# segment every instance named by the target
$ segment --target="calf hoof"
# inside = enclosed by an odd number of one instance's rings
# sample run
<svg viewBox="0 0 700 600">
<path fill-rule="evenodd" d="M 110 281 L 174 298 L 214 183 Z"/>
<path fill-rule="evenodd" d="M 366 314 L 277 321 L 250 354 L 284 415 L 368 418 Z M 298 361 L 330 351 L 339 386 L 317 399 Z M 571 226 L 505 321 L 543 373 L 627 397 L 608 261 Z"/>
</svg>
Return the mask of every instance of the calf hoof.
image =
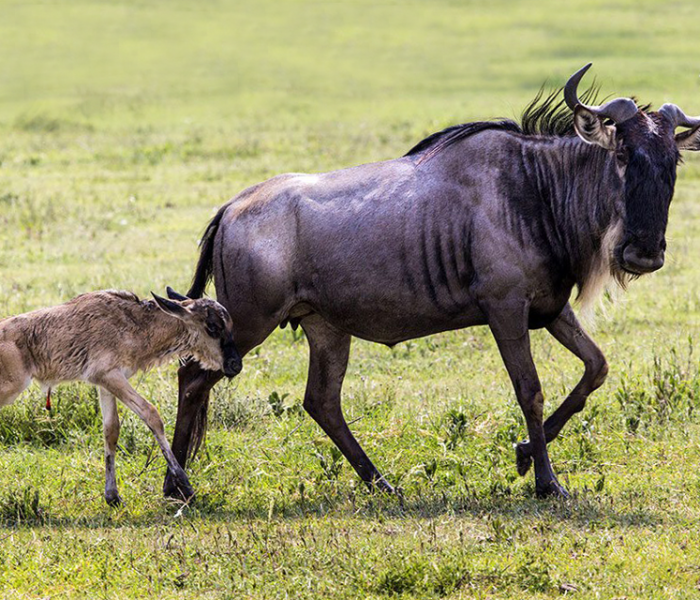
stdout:
<svg viewBox="0 0 700 600">
<path fill-rule="evenodd" d="M 532 465 L 532 455 L 531 457 L 529 442 L 521 442 L 515 445 L 516 461 L 516 468 L 519 475 L 523 476 L 528 472 Z"/>
<path fill-rule="evenodd" d="M 123 501 L 116 490 L 105 491 L 104 497 L 107 504 L 111 507 L 117 507 L 121 505 Z"/>
<path fill-rule="evenodd" d="M 555 479 L 545 485 L 536 484 L 536 496 L 539 498 L 557 498 L 566 499 L 570 497 L 569 494 L 563 486 Z"/>
</svg>

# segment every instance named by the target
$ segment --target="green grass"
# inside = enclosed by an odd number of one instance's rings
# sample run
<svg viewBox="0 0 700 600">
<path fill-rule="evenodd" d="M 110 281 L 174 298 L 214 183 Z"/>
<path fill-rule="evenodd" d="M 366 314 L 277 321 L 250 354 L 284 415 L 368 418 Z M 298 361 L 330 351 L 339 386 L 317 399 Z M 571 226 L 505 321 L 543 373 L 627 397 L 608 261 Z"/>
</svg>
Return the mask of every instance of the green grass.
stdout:
<svg viewBox="0 0 700 600">
<path fill-rule="evenodd" d="M 287 328 L 246 358 L 242 376 L 215 389 L 207 447 L 189 469 L 199 497 L 187 508 L 160 498 L 164 463 L 144 426 L 125 411 L 117 467 L 124 508 L 112 510 L 102 503 L 103 465 L 98 402 L 95 391 L 77 384 L 56 389 L 50 416 L 38 389 L 32 387 L 14 406 L 0 411 L 0 597 L 5 598 L 529 598 L 688 598 L 700 595 L 700 347 L 700 159 L 686 155 L 670 216 L 667 266 L 638 282 L 598 320 L 595 336 L 609 359 L 612 375 L 550 449 L 554 466 L 574 496 L 567 502 L 535 500 L 532 476 L 517 478 L 512 443 L 525 437 L 522 417 L 491 337 L 484 328 L 448 333 L 387 348 L 356 341 L 344 391 L 344 410 L 363 446 L 390 481 L 403 489 L 403 500 L 369 494 L 318 427 L 300 409 L 306 370 L 306 342 Z M 80 292 L 112 286 L 143 294 L 169 286 L 185 290 L 193 271 L 198 237 L 217 206 L 246 186 L 282 172 L 328 170 L 400 155 L 426 134 L 450 124 L 484 117 L 517 115 L 545 79 L 556 85 L 590 59 L 605 94 L 633 94 L 656 105 L 676 101 L 690 114 L 700 113 L 696 6 L 691 2 L 471 2 L 181 2 L 0 2 L 0 316 L 65 301 Z M 550 411 L 579 378 L 581 366 L 544 332 L 534 333 L 533 346 Z M 135 379 L 138 389 L 158 405 L 171 431 L 176 409 L 175 365 Z"/>
</svg>

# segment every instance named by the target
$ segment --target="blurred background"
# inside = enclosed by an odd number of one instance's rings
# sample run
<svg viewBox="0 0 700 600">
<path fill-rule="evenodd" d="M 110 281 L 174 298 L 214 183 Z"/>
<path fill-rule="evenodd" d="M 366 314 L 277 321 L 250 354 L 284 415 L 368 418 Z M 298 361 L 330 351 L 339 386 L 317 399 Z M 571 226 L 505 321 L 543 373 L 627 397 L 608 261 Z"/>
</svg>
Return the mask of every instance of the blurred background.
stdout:
<svg viewBox="0 0 700 600">
<path fill-rule="evenodd" d="M 152 282 L 185 286 L 195 254 L 195 243 L 212 209 L 249 184 L 285 171 L 322 171 L 398 156 L 427 134 L 450 124 L 491 117 L 516 117 L 542 85 L 561 86 L 571 73 L 590 60 L 603 95 L 634 95 L 657 106 L 666 101 L 678 102 L 690 114 L 700 113 L 700 67 L 693 2 L 590 1 L 561 4 L 555 1 L 525 2 L 379 2 L 223 1 L 41 2 L 0 1 L 0 213 L 6 224 L 0 261 L 5 276 L 0 284 L 6 303 L 10 285 L 33 288 L 59 288 L 61 296 L 88 288 L 119 284 L 139 288 L 144 268 Z M 27 272 L 29 264 L 41 274 L 41 281 Z M 11 300 L 7 310 L 23 306 Z"/>
</svg>

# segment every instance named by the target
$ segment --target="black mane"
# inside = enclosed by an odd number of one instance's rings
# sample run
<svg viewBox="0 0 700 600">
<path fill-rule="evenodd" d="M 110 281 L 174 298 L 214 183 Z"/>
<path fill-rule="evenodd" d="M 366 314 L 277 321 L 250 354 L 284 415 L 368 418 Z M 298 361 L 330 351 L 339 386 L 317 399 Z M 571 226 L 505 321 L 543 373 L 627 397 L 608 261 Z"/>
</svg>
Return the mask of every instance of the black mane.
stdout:
<svg viewBox="0 0 700 600">
<path fill-rule="evenodd" d="M 511 120 L 497 120 L 495 121 L 485 121 L 473 122 L 452 126 L 438 132 L 432 134 L 420 142 L 408 151 L 404 156 L 409 156 L 421 153 L 426 150 L 430 150 L 430 156 L 455 143 L 460 140 L 478 133 L 485 130 L 495 129 L 522 133 L 520 126 L 515 122 Z"/>
<path fill-rule="evenodd" d="M 563 97 L 563 87 L 551 91 L 545 96 L 544 85 L 529 104 L 524 109 L 521 116 L 521 124 L 522 133 L 526 135 L 541 136 L 566 137 L 575 135 L 573 120 L 573 111 L 567 106 Z M 581 94 L 580 101 L 585 104 L 598 104 L 599 86 L 595 83 Z"/>
<path fill-rule="evenodd" d="M 523 111 L 519 123 L 506 119 L 473 122 L 452 126 L 428 136 L 408 151 L 404 156 L 412 156 L 430 149 L 427 158 L 463 139 L 485 130 L 504 130 L 531 136 L 545 136 L 564 137 L 575 135 L 573 124 L 573 112 L 566 106 L 563 96 L 563 88 L 552 90 L 545 96 L 544 85 Z M 582 103 L 593 104 L 598 103 L 599 87 L 594 81 L 592 86 L 583 92 L 580 97 Z"/>
</svg>

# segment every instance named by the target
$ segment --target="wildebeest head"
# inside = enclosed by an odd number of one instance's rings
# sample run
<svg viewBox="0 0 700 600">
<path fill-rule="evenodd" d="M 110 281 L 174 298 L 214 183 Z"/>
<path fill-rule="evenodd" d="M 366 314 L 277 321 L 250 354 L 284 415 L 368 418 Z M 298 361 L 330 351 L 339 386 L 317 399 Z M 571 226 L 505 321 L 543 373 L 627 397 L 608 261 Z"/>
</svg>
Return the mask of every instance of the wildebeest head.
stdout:
<svg viewBox="0 0 700 600">
<path fill-rule="evenodd" d="M 233 377 L 241 371 L 242 362 L 233 339 L 233 325 L 229 313 L 221 304 L 209 298 L 191 299 L 176 292 L 168 286 L 167 291 L 169 300 L 152 293 L 158 307 L 165 312 L 181 320 L 193 336 L 193 347 L 188 349 L 196 360 L 209 369 L 219 369 L 228 377 Z"/>
<path fill-rule="evenodd" d="M 631 98 L 617 98 L 599 106 L 587 106 L 580 102 L 577 95 L 577 85 L 590 66 L 589 63 L 570 78 L 565 88 L 566 103 L 574 112 L 574 127 L 579 137 L 588 143 L 599 145 L 612 154 L 624 182 L 624 213 L 623 232 L 614 251 L 617 267 L 632 275 L 640 275 L 660 269 L 664 265 L 665 237 L 669 208 L 673 196 L 677 165 L 680 159 L 680 150 L 700 150 L 700 118 L 689 118 L 675 105 L 665 104 L 656 112 L 639 109 Z M 681 126 L 691 129 L 676 135 L 675 128 Z"/>
</svg>

